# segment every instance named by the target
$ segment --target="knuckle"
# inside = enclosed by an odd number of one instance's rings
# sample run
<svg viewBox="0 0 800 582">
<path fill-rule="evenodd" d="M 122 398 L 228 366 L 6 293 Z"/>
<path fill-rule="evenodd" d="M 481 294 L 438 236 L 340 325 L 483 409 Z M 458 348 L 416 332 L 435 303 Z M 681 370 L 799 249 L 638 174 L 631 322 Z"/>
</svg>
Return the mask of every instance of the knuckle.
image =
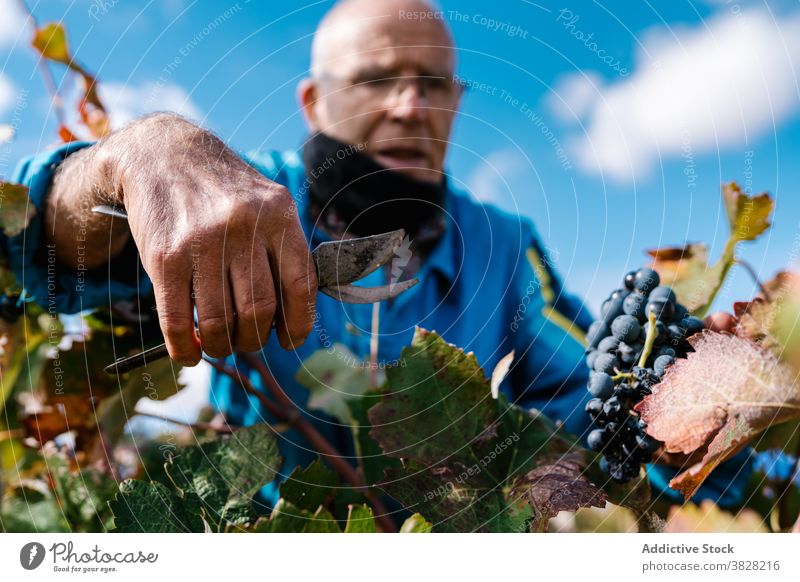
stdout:
<svg viewBox="0 0 800 582">
<path fill-rule="evenodd" d="M 301 274 L 290 277 L 286 284 L 286 292 L 297 298 L 315 294 L 317 289 L 317 283 L 316 274 L 309 270 Z"/>
<path fill-rule="evenodd" d="M 178 315 L 162 314 L 160 317 L 160 324 L 163 334 L 171 339 L 185 335 L 190 331 L 193 321 L 190 317 Z"/>
<path fill-rule="evenodd" d="M 246 303 L 238 310 L 238 317 L 248 323 L 253 322 L 259 323 L 263 325 L 270 325 L 276 311 L 277 306 L 276 301 L 274 296 L 254 300 Z"/>
<path fill-rule="evenodd" d="M 233 328 L 233 323 L 232 318 L 226 315 L 213 315 L 203 317 L 200 321 L 200 329 L 204 342 L 209 341 L 215 346 L 226 341 Z"/>
</svg>

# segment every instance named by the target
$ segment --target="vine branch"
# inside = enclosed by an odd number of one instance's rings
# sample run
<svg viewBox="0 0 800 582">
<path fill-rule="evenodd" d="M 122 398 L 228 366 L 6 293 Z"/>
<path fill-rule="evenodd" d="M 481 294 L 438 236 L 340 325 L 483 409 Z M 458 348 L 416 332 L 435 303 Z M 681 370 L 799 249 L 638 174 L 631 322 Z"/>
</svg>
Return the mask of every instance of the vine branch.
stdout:
<svg viewBox="0 0 800 582">
<path fill-rule="evenodd" d="M 288 424 L 302 435 L 320 455 L 324 456 L 334 470 L 347 482 L 355 488 L 360 489 L 373 505 L 376 513 L 375 518 L 385 532 L 389 533 L 397 531 L 386 507 L 374 493 L 368 490 L 360 474 L 316 428 L 303 417 L 303 412 L 295 405 L 259 358 L 248 354 L 240 354 L 243 358 L 258 374 L 263 384 L 277 403 L 255 387 L 239 370 L 210 358 L 203 357 L 212 367 L 236 381 L 248 394 L 256 397 L 269 413 L 279 420 Z"/>
</svg>

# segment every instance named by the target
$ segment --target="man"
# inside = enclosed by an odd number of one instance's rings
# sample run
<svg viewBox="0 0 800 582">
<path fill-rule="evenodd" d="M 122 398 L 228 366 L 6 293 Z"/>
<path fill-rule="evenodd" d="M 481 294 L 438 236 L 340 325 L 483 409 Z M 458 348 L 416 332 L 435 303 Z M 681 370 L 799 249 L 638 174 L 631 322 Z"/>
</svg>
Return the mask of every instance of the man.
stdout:
<svg viewBox="0 0 800 582">
<path fill-rule="evenodd" d="M 25 162 L 18 176 L 46 217 L 6 244 L 28 291 L 41 302 L 47 293 L 46 266 L 40 249 L 53 244 L 60 267 L 57 282 L 59 308 L 72 312 L 153 291 L 161 330 L 173 361 L 195 366 L 203 353 L 224 358 L 258 380 L 235 353 L 262 350 L 271 372 L 295 402 L 304 405 L 308 393 L 293 380 L 302 361 L 315 351 L 338 341 L 364 360 L 369 359 L 371 333 L 379 334 L 378 359 L 395 364 L 417 325 L 440 332 L 445 339 L 475 353 L 486 371 L 513 348 L 517 362 L 503 390 L 517 404 L 542 409 L 576 435 L 583 435 L 590 421 L 584 411 L 586 370 L 580 337 L 592 318 L 577 300 L 565 292 L 531 223 L 476 203 L 455 187 L 444 166 L 452 123 L 461 98 L 461 86 L 455 82 L 455 52 L 450 32 L 439 18 L 408 18 L 413 13 L 433 14 L 430 6 L 421 0 L 346 0 L 335 5 L 322 22 L 313 41 L 311 77 L 300 82 L 297 95 L 311 136 L 298 153 L 255 153 L 242 159 L 212 134 L 177 117 L 163 114 L 142 119 L 95 144 L 74 144 Z M 380 308 L 378 330 L 372 330 L 373 306 L 342 304 L 316 293 L 317 285 L 308 247 L 335 237 L 372 234 L 402 227 L 410 234 L 410 255 L 390 266 L 393 273 L 373 273 L 363 284 L 383 284 L 386 276 L 419 277 L 420 284 Z M 224 376 L 213 376 L 212 402 L 232 424 L 249 424 L 273 418 Z M 316 455 L 297 433 L 290 431 L 278 435 L 284 459 L 283 478 L 297 465 L 307 465 Z M 731 503 L 743 485 L 730 474 L 709 482 L 697 495 Z M 349 451 L 349 429 L 318 413 L 311 418 L 320 431 L 342 450 Z M 129 215 L 128 227 L 87 210 L 98 203 L 124 207 Z M 123 258 L 137 249 L 143 269 L 136 275 L 115 272 Z M 675 468 L 651 467 L 655 487 L 677 498 L 665 485 Z M 264 503 L 273 504 L 278 496 L 277 482 L 261 491 Z M 86 284 L 75 287 L 78 268 L 91 270 Z M 197 312 L 199 335 L 195 333 L 193 309 Z M 274 318 L 277 337 L 269 337 Z"/>
</svg>

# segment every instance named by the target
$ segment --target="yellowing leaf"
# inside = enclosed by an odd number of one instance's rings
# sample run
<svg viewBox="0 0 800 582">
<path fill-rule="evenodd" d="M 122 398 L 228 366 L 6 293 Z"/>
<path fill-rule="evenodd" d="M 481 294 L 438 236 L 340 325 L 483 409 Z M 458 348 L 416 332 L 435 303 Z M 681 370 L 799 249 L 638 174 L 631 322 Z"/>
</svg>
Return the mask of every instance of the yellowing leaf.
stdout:
<svg viewBox="0 0 800 582">
<path fill-rule="evenodd" d="M 686 504 L 682 506 L 671 506 L 664 533 L 769 533 L 768 529 L 764 524 L 762 517 L 754 510 L 746 508 L 735 515 L 723 510 L 711 500 L 705 498 L 699 506 L 692 504 Z"/>
<path fill-rule="evenodd" d="M 49 23 L 36 30 L 34 37 L 32 41 L 32 46 L 40 52 L 47 59 L 62 63 L 69 66 L 72 60 L 69 51 L 65 31 L 62 25 L 57 23 Z"/>
<path fill-rule="evenodd" d="M 706 245 L 702 243 L 694 243 L 679 247 L 668 247 L 657 249 L 652 249 L 647 251 L 653 258 L 651 265 L 659 274 L 662 284 L 672 287 L 677 296 L 678 302 L 684 305 L 691 313 L 696 311 L 709 303 L 720 286 L 722 281 L 723 271 L 720 263 L 711 268 L 708 263 L 708 250 Z"/>
<path fill-rule="evenodd" d="M 800 389 L 795 372 L 783 363 L 771 352 L 750 341 L 728 334 L 705 331 L 688 339 L 694 349 L 687 359 L 679 359 L 668 370 L 662 381 L 635 408 L 647 425 L 647 433 L 664 443 L 665 452 L 689 454 L 699 450 L 705 450 L 702 460 L 672 480 L 670 486 L 680 490 L 688 500 L 717 465 L 737 452 L 767 427 L 800 417 Z"/>
<path fill-rule="evenodd" d="M 647 251 L 653 258 L 652 266 L 659 274 L 663 283 L 672 287 L 676 294 L 679 302 L 687 307 L 692 314 L 703 317 L 711 305 L 725 278 L 735 261 L 736 246 L 741 242 L 754 240 L 768 229 L 770 225 L 768 219 L 774 207 L 774 200 L 766 193 L 751 197 L 742 192 L 738 185 L 733 182 L 723 187 L 723 200 L 729 220 L 730 233 L 721 257 L 713 266 L 708 265 L 708 248 L 702 244 L 689 244 L 683 247 L 669 247 Z"/>
<path fill-rule="evenodd" d="M 27 227 L 31 219 L 36 215 L 36 209 L 30 201 L 27 194 L 29 190 L 24 186 L 0 181 L 0 227 L 7 236 L 14 236 L 18 234 Z"/>
<path fill-rule="evenodd" d="M 746 195 L 734 181 L 723 186 L 723 198 L 728 216 L 732 236 L 741 241 L 753 241 L 770 227 L 769 216 L 774 208 L 774 202 L 766 192 L 753 197 Z"/>
</svg>

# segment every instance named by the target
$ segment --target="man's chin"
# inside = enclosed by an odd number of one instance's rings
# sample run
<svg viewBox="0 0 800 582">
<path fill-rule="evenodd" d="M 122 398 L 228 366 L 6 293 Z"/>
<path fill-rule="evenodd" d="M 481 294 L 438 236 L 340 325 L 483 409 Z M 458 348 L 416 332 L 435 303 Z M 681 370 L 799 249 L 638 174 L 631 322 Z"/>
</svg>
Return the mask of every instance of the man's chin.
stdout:
<svg viewBox="0 0 800 582">
<path fill-rule="evenodd" d="M 411 158 L 405 159 L 387 157 L 377 154 L 372 157 L 377 163 L 387 168 L 402 174 L 410 178 L 429 183 L 440 183 L 442 179 L 442 171 L 433 169 L 429 167 L 427 160 Z"/>
</svg>

